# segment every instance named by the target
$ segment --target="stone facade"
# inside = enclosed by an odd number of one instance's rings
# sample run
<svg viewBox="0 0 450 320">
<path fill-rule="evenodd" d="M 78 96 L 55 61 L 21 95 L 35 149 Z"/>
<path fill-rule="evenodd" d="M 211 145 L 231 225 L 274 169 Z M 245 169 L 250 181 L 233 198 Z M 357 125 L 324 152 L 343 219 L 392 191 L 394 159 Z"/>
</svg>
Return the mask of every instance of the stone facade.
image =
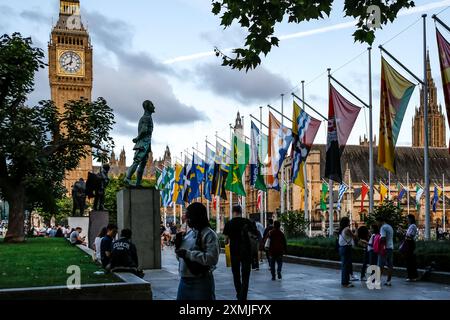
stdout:
<svg viewBox="0 0 450 320">
<path fill-rule="evenodd" d="M 430 147 L 446 147 L 446 131 L 445 118 L 442 109 L 442 105 L 437 102 L 437 90 L 431 71 L 429 56 L 427 54 L 427 72 L 428 94 L 428 113 L 429 119 L 428 123 L 429 129 L 429 134 L 428 138 Z M 420 104 L 419 108 L 416 108 L 414 117 L 412 121 L 412 147 L 424 147 L 424 116 L 423 93 L 423 88 L 420 91 Z"/>
</svg>

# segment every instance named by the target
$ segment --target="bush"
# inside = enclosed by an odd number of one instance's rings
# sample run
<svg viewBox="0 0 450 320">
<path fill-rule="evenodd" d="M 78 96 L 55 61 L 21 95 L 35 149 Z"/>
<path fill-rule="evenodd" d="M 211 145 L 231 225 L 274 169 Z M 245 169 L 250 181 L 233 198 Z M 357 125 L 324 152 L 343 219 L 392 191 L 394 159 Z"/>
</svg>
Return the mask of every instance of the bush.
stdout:
<svg viewBox="0 0 450 320">
<path fill-rule="evenodd" d="M 279 216 L 279 221 L 283 224 L 284 231 L 287 237 L 300 237 L 305 236 L 309 225 L 309 221 L 305 219 L 303 211 L 287 211 Z"/>
<path fill-rule="evenodd" d="M 394 239 L 398 240 L 399 236 L 396 231 L 399 227 L 403 229 L 407 229 L 407 216 L 403 213 L 403 209 L 399 206 L 395 205 L 393 201 L 386 201 L 381 204 L 375 207 L 374 212 L 368 215 L 363 217 L 364 221 L 367 226 L 371 226 L 371 225 L 376 223 L 376 219 L 380 217 L 384 219 L 388 224 L 392 226 L 395 234 Z"/>
<path fill-rule="evenodd" d="M 288 247 L 287 254 L 295 256 L 335 261 L 340 261 L 339 253 L 335 250 L 335 239 L 329 238 L 318 237 L 314 238 L 292 239 L 288 241 Z M 418 268 L 425 268 L 431 265 L 433 261 L 436 265 L 436 269 L 442 271 L 450 272 L 450 241 L 418 241 L 416 248 L 417 264 Z M 394 265 L 400 267 L 406 267 L 406 263 L 405 259 L 398 250 L 398 244 L 394 253 Z M 353 262 L 362 264 L 364 251 L 359 247 L 354 247 L 352 254 Z"/>
</svg>

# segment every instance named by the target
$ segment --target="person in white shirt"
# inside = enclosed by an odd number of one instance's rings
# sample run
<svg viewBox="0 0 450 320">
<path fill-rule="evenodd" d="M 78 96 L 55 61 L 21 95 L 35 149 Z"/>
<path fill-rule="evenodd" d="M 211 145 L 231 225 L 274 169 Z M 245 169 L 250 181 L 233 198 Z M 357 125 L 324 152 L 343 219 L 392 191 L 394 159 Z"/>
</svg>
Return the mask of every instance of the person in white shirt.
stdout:
<svg viewBox="0 0 450 320">
<path fill-rule="evenodd" d="M 339 253 L 341 260 L 341 285 L 346 288 L 355 287 L 350 281 L 350 277 L 352 273 L 352 248 L 354 244 L 355 235 L 353 233 L 350 228 L 350 221 L 348 217 L 343 217 L 340 222 L 339 234 L 338 237 Z"/>
<path fill-rule="evenodd" d="M 393 265 L 394 233 L 392 226 L 387 223 L 383 217 L 378 217 L 376 220 L 380 228 L 381 243 L 385 250 L 385 254 L 380 254 L 378 258 L 378 265 L 381 269 L 382 275 L 385 267 L 387 267 L 387 279 L 385 283 L 386 286 L 391 286 L 391 282 L 393 270 Z"/>
<path fill-rule="evenodd" d="M 101 264 L 101 241 L 104 236 L 106 236 L 107 232 L 107 228 L 105 227 L 103 228 L 102 228 L 100 232 L 97 236 L 94 241 L 94 260 L 100 262 Z"/>
</svg>

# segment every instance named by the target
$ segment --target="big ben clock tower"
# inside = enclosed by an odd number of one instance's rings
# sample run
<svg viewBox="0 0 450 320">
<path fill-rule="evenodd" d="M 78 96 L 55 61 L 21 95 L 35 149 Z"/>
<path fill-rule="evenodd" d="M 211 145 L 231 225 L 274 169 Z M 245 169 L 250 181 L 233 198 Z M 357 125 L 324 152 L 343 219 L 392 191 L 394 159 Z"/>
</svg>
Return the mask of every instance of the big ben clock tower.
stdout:
<svg viewBox="0 0 450 320">
<path fill-rule="evenodd" d="M 82 24 L 80 14 L 80 4 L 79 0 L 60 0 L 60 9 L 58 21 L 52 30 L 49 45 L 49 77 L 51 93 L 51 97 L 60 111 L 64 110 L 65 103 L 70 100 L 78 100 L 83 97 L 91 101 L 91 96 L 93 76 L 92 67 L 92 49 L 88 32 Z M 92 170 L 92 156 L 90 155 L 84 159 L 81 159 L 79 166 L 76 170 L 66 173 L 65 187 L 70 192 L 73 184 L 80 178 L 87 179 L 88 172 Z"/>
</svg>

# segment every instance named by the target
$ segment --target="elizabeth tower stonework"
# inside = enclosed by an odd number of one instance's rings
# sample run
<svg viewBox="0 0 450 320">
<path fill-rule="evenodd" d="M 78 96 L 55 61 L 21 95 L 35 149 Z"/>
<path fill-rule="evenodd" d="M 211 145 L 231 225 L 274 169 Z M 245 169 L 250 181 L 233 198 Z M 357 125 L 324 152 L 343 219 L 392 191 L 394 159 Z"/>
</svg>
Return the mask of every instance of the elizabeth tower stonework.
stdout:
<svg viewBox="0 0 450 320">
<path fill-rule="evenodd" d="M 59 110 L 63 111 L 67 101 L 74 100 L 78 100 L 83 97 L 91 102 L 91 97 L 93 77 L 92 49 L 88 32 L 82 24 L 80 14 L 80 4 L 79 0 L 60 0 L 60 8 L 58 21 L 52 30 L 48 49 L 49 51 L 49 77 L 51 93 L 51 98 L 55 103 Z M 70 192 L 73 184 L 80 178 L 87 179 L 88 172 L 92 170 L 92 156 L 90 155 L 84 159 L 81 159 L 79 166 L 76 170 L 66 173 L 65 187 Z"/>
</svg>

